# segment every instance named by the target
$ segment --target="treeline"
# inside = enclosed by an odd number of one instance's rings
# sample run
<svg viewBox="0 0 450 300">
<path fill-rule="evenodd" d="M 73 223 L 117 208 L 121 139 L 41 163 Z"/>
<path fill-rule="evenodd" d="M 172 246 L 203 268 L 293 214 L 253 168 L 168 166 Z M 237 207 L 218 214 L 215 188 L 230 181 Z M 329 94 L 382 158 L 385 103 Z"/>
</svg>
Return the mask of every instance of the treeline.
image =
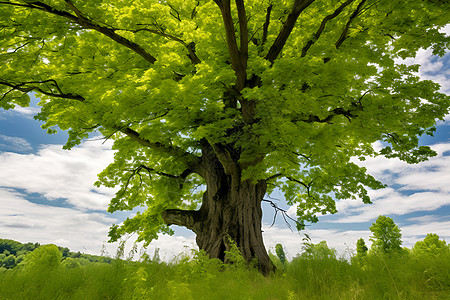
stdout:
<svg viewBox="0 0 450 300">
<path fill-rule="evenodd" d="M 8 239 L 0 239 L 0 268 L 10 269 L 14 268 L 21 263 L 28 254 L 32 252 L 37 248 L 41 247 L 40 243 L 33 243 L 29 242 L 24 244 L 17 241 L 12 240 Z M 108 257 L 86 254 L 78 252 L 71 252 L 69 248 L 65 247 L 56 246 L 61 254 L 61 260 L 70 259 L 75 260 L 81 264 L 85 264 L 88 262 L 94 262 L 111 263 L 112 259 Z"/>
<path fill-rule="evenodd" d="M 394 223 L 393 219 L 386 216 L 380 215 L 374 224 L 369 228 L 372 233 L 370 240 L 372 243 L 370 250 L 366 245 L 366 241 L 362 238 L 358 239 L 356 243 L 356 253 L 352 253 L 350 264 L 355 265 L 364 266 L 369 258 L 373 258 L 406 257 L 412 259 L 420 259 L 442 257 L 450 258 L 450 245 L 445 240 L 441 240 L 437 234 L 431 233 L 427 234 L 424 240 L 416 242 L 414 246 L 410 249 L 406 247 L 400 247 L 403 244 L 401 231 L 399 227 Z M 329 259 L 339 259 L 337 252 L 334 248 L 329 248 L 325 240 L 316 244 L 312 243 L 308 235 L 305 234 L 303 241 L 302 253 L 298 254 L 294 259 L 306 259 L 310 258 Z M 277 244 L 275 248 L 275 254 L 269 252 L 270 257 L 279 267 L 283 268 L 283 265 L 287 263 L 286 255 L 281 244 Z"/>
</svg>

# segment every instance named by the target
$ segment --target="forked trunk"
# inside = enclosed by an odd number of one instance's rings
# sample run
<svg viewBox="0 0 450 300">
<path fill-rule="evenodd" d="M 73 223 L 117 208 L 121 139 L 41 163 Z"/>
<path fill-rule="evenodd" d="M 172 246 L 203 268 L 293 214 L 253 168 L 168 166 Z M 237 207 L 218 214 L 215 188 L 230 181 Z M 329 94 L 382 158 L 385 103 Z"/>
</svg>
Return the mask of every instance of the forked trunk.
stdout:
<svg viewBox="0 0 450 300">
<path fill-rule="evenodd" d="M 166 223 L 184 226 L 196 232 L 196 241 L 199 248 L 206 251 L 211 258 L 218 258 L 227 263 L 225 251 L 229 251 L 231 246 L 228 239 L 231 238 L 237 245 L 244 259 L 249 262 L 256 259 L 258 267 L 263 274 L 271 273 L 275 268 L 268 255 L 263 242 L 261 227 L 262 215 L 261 203 L 266 191 L 266 184 L 264 180 L 254 184 L 249 180 L 241 181 L 240 172 L 236 172 L 232 175 L 226 174 L 220 163 L 216 160 L 209 162 L 205 178 L 207 189 L 204 194 L 201 208 L 197 211 L 189 211 L 170 209 L 164 212 L 163 217 Z"/>
</svg>

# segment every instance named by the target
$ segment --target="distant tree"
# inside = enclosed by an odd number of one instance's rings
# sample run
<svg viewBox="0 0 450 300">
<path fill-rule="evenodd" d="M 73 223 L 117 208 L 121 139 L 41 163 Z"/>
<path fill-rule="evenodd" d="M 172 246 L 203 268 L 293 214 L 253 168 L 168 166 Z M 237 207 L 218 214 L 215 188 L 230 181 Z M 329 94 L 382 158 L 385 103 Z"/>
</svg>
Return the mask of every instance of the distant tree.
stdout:
<svg viewBox="0 0 450 300">
<path fill-rule="evenodd" d="M 8 255 L 3 261 L 2 267 L 9 269 L 14 268 L 16 265 L 16 257 L 13 255 Z"/>
<path fill-rule="evenodd" d="M 77 259 L 71 258 L 72 257 L 67 257 L 62 261 L 61 265 L 65 267 L 70 269 L 71 268 L 75 268 L 80 266 L 80 264 Z"/>
<path fill-rule="evenodd" d="M 401 251 L 401 246 L 402 242 L 401 237 L 402 236 L 399 228 L 390 217 L 380 215 L 377 219 L 375 223 L 369 228 L 373 235 L 370 239 L 373 242 L 371 248 L 373 251 L 387 254 L 389 253 Z"/>
<path fill-rule="evenodd" d="M 368 249 L 363 238 L 359 238 L 356 244 L 356 246 L 357 256 L 362 257 L 364 257 L 367 253 Z"/>
<path fill-rule="evenodd" d="M 282 245 L 280 244 L 276 244 L 275 249 L 275 251 L 277 256 L 280 260 L 282 264 L 285 264 L 286 262 L 286 256 Z"/>
<path fill-rule="evenodd" d="M 27 251 L 32 251 L 39 247 L 41 245 L 38 243 L 33 243 L 29 242 L 23 245 L 23 249 Z"/>
<path fill-rule="evenodd" d="M 310 242 L 304 243 L 304 245 L 302 248 L 303 252 L 300 256 L 301 258 L 318 259 L 322 260 L 325 259 L 336 259 L 337 253 L 337 251 L 333 248 L 329 248 L 326 242 L 327 241 L 322 241 L 316 244 Z"/>
<path fill-rule="evenodd" d="M 26 256 L 25 254 L 19 254 L 21 255 L 17 255 L 16 258 L 16 265 L 19 265 L 23 260 Z"/>
<path fill-rule="evenodd" d="M 67 257 L 68 256 L 70 251 L 69 248 L 65 247 L 58 247 L 61 252 L 63 257 Z"/>
<path fill-rule="evenodd" d="M 20 264 L 28 268 L 41 269 L 53 269 L 57 267 L 60 263 L 62 258 L 62 255 L 57 246 L 51 244 L 43 245 L 37 248 L 33 251 L 26 255 L 24 259 Z"/>
<path fill-rule="evenodd" d="M 0 239 L 0 253 L 2 253 L 6 250 L 10 253 L 16 255 L 18 251 L 20 251 L 23 247 L 23 245 L 19 242 L 13 240 L 5 239 Z"/>
<path fill-rule="evenodd" d="M 413 248 L 413 253 L 421 256 L 426 255 L 427 255 L 450 254 L 450 245 L 449 245 L 444 241 L 440 240 L 438 235 L 436 234 L 431 233 L 427 234 L 423 241 L 417 241 Z"/>
<path fill-rule="evenodd" d="M 0 107 L 28 106 L 31 92 L 41 99 L 42 109 L 36 117 L 51 134 L 58 129 L 68 130 L 69 138 L 65 148 L 70 149 L 94 132 L 114 141 L 115 161 L 100 174 L 98 184 L 109 187 L 120 186 L 109 207 L 110 212 L 146 207 L 145 211 L 110 229 L 110 237 L 114 242 L 127 233 L 138 232 L 138 240 L 152 241 L 160 233 L 172 233 L 170 225 L 181 225 L 195 232 L 198 246 L 214 258 L 225 260 L 225 251 L 231 250 L 227 236 L 234 240 L 247 262 L 258 259 L 260 268 L 266 274 L 274 269 L 263 243 L 261 228 L 263 197 L 278 186 L 290 204 L 297 204 L 299 228 L 303 228 L 305 222 L 317 222 L 319 214 L 336 213 L 335 199 L 359 199 L 370 204 L 367 188 L 376 189 L 384 186 L 353 161 L 354 157 L 376 156 L 397 157 L 409 163 L 421 162 L 436 154 L 429 147 L 419 146 L 419 136 L 433 133 L 437 119 L 444 119 L 450 105 L 450 97 L 439 92 L 439 84 L 418 77 L 418 65 L 408 66 L 399 60 L 414 57 L 419 49 L 432 49 L 433 54 L 444 55 L 448 48 L 448 37 L 439 30 L 449 23 L 450 1 L 384 0 L 297 0 L 284 1 L 262 0 L 148 0 L 144 1 L 80 0 L 0 0 Z M 379 150 L 373 147 L 375 141 L 382 141 L 383 148 Z"/>
<path fill-rule="evenodd" d="M 3 267 L 4 261 L 5 261 L 7 257 L 4 253 L 0 253 L 0 267 Z"/>
</svg>

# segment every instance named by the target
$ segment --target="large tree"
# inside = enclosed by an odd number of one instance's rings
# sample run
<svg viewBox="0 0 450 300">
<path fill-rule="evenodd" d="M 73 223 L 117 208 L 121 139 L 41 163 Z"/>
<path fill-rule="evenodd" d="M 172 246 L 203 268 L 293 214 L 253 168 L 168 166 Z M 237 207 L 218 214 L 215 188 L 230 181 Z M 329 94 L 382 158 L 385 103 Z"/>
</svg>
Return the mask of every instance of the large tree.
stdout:
<svg viewBox="0 0 450 300">
<path fill-rule="evenodd" d="M 145 211 L 112 228 L 110 234 L 112 241 L 127 233 L 137 232 L 140 240 L 151 241 L 161 232 L 170 233 L 169 224 L 184 226 L 196 233 L 198 246 L 212 257 L 224 259 L 231 239 L 236 243 L 247 261 L 257 257 L 262 272 L 269 272 L 273 268 L 263 244 L 261 229 L 261 205 L 264 195 L 280 186 L 289 204 L 298 204 L 298 224 L 317 221 L 317 215 L 336 212 L 335 201 L 339 199 L 358 198 L 369 204 L 367 189 L 377 189 L 384 186 L 350 159 L 380 155 L 399 158 L 410 163 L 420 162 L 435 154 L 431 149 L 418 145 L 418 136 L 433 133 L 436 120 L 448 114 L 449 97 L 439 92 L 439 84 L 418 78 L 418 66 L 401 64 L 401 58 L 414 57 L 419 48 L 432 48 L 435 55 L 443 55 L 448 49 L 449 38 L 438 30 L 448 23 L 449 1 L 429 0 L 289 0 L 213 0 L 129 0 L 118 1 L 98 0 L 9 0 L 0 2 L 1 67 L 0 72 L 0 107 L 28 106 L 31 91 L 41 99 L 41 112 L 36 116 L 51 133 L 58 128 L 69 132 L 68 149 L 78 144 L 92 132 L 100 132 L 105 138 L 114 140 L 115 160 L 100 174 L 98 183 L 110 187 L 119 185 L 120 189 L 110 203 L 109 211 L 130 210 L 136 207 L 146 207 Z M 373 149 L 376 141 L 382 141 L 383 149 Z"/>
</svg>

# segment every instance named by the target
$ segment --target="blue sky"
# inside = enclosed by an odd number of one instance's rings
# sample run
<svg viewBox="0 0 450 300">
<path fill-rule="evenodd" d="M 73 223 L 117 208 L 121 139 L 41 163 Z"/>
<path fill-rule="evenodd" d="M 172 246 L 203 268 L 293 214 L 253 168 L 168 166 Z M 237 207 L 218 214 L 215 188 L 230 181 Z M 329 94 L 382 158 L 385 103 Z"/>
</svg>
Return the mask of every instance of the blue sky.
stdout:
<svg viewBox="0 0 450 300">
<path fill-rule="evenodd" d="M 96 175 L 112 161 L 113 155 L 110 143 L 92 139 L 69 151 L 61 149 L 67 136 L 64 132 L 54 135 L 48 135 L 40 128 L 41 124 L 32 117 L 39 109 L 34 102 L 31 107 L 5 111 L 0 109 L 0 237 L 26 242 L 52 243 L 86 253 L 99 254 L 107 238 L 108 227 L 113 223 L 119 223 L 130 214 L 124 212 L 109 214 L 105 210 L 115 190 L 93 187 Z M 362 236 L 369 245 L 370 226 L 379 215 L 386 215 L 394 219 L 402 230 L 404 246 L 410 247 L 428 233 L 435 233 L 450 242 L 450 115 L 445 120 L 439 122 L 435 136 L 422 138 L 421 143 L 430 146 L 438 152 L 438 156 L 418 165 L 408 165 L 396 159 L 388 160 L 380 157 L 366 160 L 363 165 L 377 178 L 390 186 L 382 190 L 369 191 L 374 204 L 366 205 L 358 201 L 341 201 L 337 203 L 339 212 L 334 215 L 321 217 L 319 223 L 307 227 L 306 231 L 299 233 L 285 226 L 283 219 L 279 215 L 276 224 L 271 227 L 274 212 L 268 203 L 263 203 L 264 216 L 263 227 L 265 244 L 268 249 L 274 249 L 275 244 L 283 243 L 290 258 L 300 252 L 305 232 L 316 243 L 325 240 L 342 254 L 355 249 L 356 240 Z M 430 51 L 421 50 L 415 59 L 405 62 L 422 64 L 419 73 L 423 79 L 431 79 L 441 84 L 441 91 L 450 94 L 450 53 L 442 58 L 432 57 Z M 177 228 L 175 237 L 163 236 L 150 244 L 149 251 L 159 247 L 162 258 L 169 260 L 175 255 L 195 247 L 195 235 L 187 230 Z M 272 197 L 279 206 L 288 210 L 289 214 L 295 217 L 295 207 L 288 207 L 280 194 L 276 192 Z M 116 244 L 107 245 L 107 251 L 114 256 Z"/>
</svg>

